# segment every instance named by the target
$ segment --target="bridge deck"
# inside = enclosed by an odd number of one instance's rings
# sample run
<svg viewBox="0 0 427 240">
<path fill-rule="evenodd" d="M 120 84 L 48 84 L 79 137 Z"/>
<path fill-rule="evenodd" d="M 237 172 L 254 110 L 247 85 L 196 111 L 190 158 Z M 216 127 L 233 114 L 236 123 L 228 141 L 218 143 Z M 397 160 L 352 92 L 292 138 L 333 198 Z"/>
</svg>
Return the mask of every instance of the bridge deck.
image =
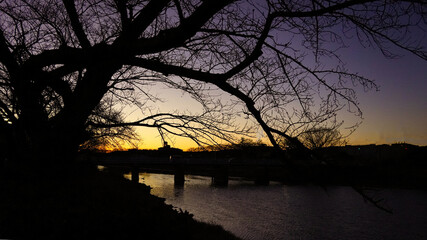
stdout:
<svg viewBox="0 0 427 240">
<path fill-rule="evenodd" d="M 145 157 L 141 156 L 124 158 L 120 156 L 114 157 L 96 159 L 97 164 L 105 166 L 113 171 L 125 173 L 133 171 L 157 173 L 172 174 L 176 174 L 176 173 L 193 175 L 208 176 L 214 177 L 221 175 L 225 175 L 228 177 L 241 177 L 251 179 L 256 179 L 262 177 L 274 180 L 281 180 L 286 174 L 286 168 L 278 159 L 253 159 L 249 161 L 245 161 L 228 158 L 194 158 L 174 157 L 170 158 L 166 157 Z"/>
</svg>

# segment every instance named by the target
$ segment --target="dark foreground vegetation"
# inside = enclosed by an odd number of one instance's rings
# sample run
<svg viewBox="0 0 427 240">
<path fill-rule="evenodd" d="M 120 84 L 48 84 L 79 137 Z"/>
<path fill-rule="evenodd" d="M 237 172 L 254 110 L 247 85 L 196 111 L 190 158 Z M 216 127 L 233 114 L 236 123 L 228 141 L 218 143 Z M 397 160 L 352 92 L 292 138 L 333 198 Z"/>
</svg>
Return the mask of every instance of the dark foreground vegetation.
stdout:
<svg viewBox="0 0 427 240">
<path fill-rule="evenodd" d="M 122 178 L 111 176 L 101 172 L 81 168 L 76 170 L 78 174 L 67 172 L 44 175 L 37 174 L 32 170 L 23 175 L 22 170 L 18 171 L 9 170 L 1 172 L 0 181 L 0 239 L 8 238 L 13 239 L 238 239 L 220 227 L 196 221 L 188 212 L 173 209 L 173 207 L 165 204 L 163 199 L 150 195 L 148 186 L 140 184 L 134 184 Z"/>
</svg>

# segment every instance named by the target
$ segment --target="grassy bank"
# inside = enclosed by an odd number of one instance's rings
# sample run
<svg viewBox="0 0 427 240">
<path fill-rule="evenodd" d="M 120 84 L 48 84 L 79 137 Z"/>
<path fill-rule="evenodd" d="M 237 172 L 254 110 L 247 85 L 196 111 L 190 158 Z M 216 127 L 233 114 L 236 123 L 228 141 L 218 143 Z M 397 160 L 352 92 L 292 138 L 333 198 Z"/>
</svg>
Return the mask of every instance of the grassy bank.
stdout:
<svg viewBox="0 0 427 240">
<path fill-rule="evenodd" d="M 84 171 L 78 174 L 68 174 L 64 177 L 29 174 L 8 171 L 2 173 L 0 179 L 0 238 L 25 239 L 179 239 L 238 239 L 231 234 L 225 231 L 220 227 L 196 221 L 188 213 L 174 210 L 171 205 L 166 205 L 163 199 L 150 195 L 148 186 L 140 184 L 134 184 L 122 178 L 95 171 Z"/>
</svg>

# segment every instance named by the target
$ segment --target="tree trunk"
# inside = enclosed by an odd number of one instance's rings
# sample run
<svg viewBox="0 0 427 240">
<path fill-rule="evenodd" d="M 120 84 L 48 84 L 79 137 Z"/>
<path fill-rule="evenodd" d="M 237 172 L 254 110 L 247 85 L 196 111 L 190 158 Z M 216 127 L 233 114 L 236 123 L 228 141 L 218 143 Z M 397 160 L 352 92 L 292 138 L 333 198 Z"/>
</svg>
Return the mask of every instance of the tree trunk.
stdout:
<svg viewBox="0 0 427 240">
<path fill-rule="evenodd" d="M 43 91 L 45 86 L 38 84 L 43 82 L 40 76 L 28 73 L 18 75 L 14 78 L 16 85 L 16 96 L 19 116 L 13 126 L 13 136 L 8 136 L 14 147 L 8 150 L 13 161 L 17 169 L 25 169 L 42 173 L 67 172 L 74 175 L 78 168 L 75 161 L 78 151 L 79 145 L 83 143 L 85 139 L 85 133 L 87 119 L 108 90 L 108 84 L 112 76 L 121 66 L 121 65 L 113 61 L 114 56 L 109 56 L 106 50 L 106 56 L 102 56 L 85 69 L 84 76 L 80 79 L 72 92 L 67 97 L 67 101 L 63 100 L 63 104 L 55 116 L 49 116 L 51 111 L 50 108 L 44 99 Z"/>
</svg>

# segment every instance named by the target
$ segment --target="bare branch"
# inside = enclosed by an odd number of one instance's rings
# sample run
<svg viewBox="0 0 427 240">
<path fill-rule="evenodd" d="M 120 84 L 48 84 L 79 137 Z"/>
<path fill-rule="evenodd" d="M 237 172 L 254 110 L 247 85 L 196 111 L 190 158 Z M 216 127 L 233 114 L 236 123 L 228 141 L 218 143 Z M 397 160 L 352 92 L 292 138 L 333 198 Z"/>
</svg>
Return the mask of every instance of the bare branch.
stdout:
<svg viewBox="0 0 427 240">
<path fill-rule="evenodd" d="M 63 2 L 67 11 L 69 18 L 70 18 L 72 27 L 80 43 L 83 48 L 89 48 L 91 45 L 86 35 L 82 25 L 80 22 L 79 17 L 77 11 L 75 7 L 74 0 L 63 0 Z"/>
</svg>

